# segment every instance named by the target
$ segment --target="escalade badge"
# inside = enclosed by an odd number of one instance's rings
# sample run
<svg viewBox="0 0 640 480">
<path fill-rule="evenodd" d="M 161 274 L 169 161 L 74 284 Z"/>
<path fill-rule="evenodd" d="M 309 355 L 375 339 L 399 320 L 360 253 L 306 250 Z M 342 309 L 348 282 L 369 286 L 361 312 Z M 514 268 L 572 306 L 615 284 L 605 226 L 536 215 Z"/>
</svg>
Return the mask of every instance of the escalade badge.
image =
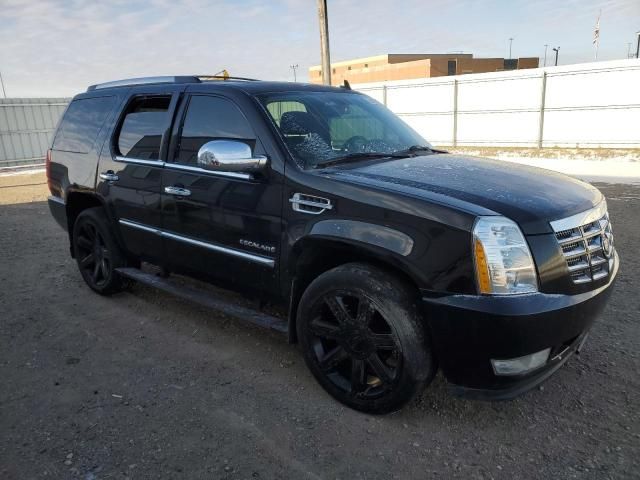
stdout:
<svg viewBox="0 0 640 480">
<path fill-rule="evenodd" d="M 249 240 L 244 239 L 240 239 L 239 242 L 241 245 L 252 248 L 264 251 L 264 252 L 273 253 L 276 251 L 276 247 L 274 246 L 267 245 L 256 242 Z"/>
</svg>

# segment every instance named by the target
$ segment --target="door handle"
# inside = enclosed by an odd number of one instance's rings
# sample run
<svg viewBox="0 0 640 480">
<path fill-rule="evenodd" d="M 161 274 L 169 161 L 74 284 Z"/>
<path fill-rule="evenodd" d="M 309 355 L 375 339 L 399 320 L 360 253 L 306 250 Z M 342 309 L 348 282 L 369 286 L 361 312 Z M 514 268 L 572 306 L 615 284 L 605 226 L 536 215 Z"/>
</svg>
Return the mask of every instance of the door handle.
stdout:
<svg viewBox="0 0 640 480">
<path fill-rule="evenodd" d="M 164 188 L 165 193 L 172 195 L 185 197 L 191 195 L 191 191 L 185 188 L 173 186 L 168 186 Z"/>
<path fill-rule="evenodd" d="M 119 179 L 118 175 L 116 175 L 113 171 L 109 170 L 110 171 L 103 172 L 99 174 L 100 179 L 111 182 L 118 181 Z"/>
</svg>

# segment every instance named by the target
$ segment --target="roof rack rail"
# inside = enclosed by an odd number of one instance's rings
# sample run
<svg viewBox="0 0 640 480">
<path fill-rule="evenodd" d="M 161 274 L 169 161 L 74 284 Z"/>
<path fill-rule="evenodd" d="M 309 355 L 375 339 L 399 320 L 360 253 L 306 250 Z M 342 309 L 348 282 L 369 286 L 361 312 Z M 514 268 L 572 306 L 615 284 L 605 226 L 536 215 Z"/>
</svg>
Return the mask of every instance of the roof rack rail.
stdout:
<svg viewBox="0 0 640 480">
<path fill-rule="evenodd" d="M 144 77 L 118 80 L 92 85 L 87 88 L 87 91 L 92 91 L 102 89 L 115 87 L 157 84 L 200 83 L 204 81 L 234 80 L 251 81 L 258 81 L 260 80 L 250 78 L 220 75 L 203 75 L 181 76 L 166 76 Z"/>
<path fill-rule="evenodd" d="M 87 91 L 99 90 L 100 89 L 124 86 L 130 86 L 150 84 L 160 84 L 183 83 L 199 83 L 202 81 L 196 76 L 157 76 L 155 77 L 147 77 L 135 78 L 112 81 L 94 85 L 88 87 Z"/>
<path fill-rule="evenodd" d="M 253 81 L 260 81 L 260 80 L 252 78 L 234 76 L 230 76 L 214 74 L 215 75 L 195 75 L 200 81 L 223 80 L 232 80 Z"/>
</svg>

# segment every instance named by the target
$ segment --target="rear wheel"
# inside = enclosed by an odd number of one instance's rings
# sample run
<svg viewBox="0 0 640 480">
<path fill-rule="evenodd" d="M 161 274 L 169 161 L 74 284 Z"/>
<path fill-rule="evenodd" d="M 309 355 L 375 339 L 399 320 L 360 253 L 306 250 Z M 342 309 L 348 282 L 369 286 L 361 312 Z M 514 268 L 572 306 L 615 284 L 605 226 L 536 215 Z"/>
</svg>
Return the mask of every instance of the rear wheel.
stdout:
<svg viewBox="0 0 640 480">
<path fill-rule="evenodd" d="M 343 403 L 355 409 L 371 413 L 387 413 L 398 409 L 426 386 L 432 380 L 436 369 L 427 334 L 417 310 L 410 287 L 401 280 L 380 269 L 364 264 L 351 263 L 335 268 L 321 275 L 311 283 L 301 298 L 297 322 L 298 336 L 307 364 L 318 381 L 330 394 Z"/>
<path fill-rule="evenodd" d="M 109 227 L 108 221 L 101 206 L 82 211 L 76 220 L 73 231 L 72 243 L 76 260 L 83 278 L 89 287 L 100 294 L 108 295 L 121 290 L 126 286 L 126 281 L 114 269 L 126 266 L 126 259 L 117 244 Z"/>
</svg>

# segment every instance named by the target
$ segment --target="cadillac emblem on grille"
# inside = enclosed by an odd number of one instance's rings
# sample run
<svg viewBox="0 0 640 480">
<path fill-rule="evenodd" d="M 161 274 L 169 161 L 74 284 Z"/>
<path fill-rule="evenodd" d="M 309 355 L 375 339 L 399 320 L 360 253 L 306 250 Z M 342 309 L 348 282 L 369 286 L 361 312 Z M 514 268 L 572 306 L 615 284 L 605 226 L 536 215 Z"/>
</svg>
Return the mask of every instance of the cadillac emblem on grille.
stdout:
<svg viewBox="0 0 640 480">
<path fill-rule="evenodd" d="M 613 268 L 614 256 L 614 245 L 612 228 L 607 211 L 606 204 L 604 200 L 600 205 L 588 211 L 560 220 L 550 222 L 567 263 L 568 269 L 573 283 L 580 284 L 591 282 L 607 277 Z"/>
</svg>

